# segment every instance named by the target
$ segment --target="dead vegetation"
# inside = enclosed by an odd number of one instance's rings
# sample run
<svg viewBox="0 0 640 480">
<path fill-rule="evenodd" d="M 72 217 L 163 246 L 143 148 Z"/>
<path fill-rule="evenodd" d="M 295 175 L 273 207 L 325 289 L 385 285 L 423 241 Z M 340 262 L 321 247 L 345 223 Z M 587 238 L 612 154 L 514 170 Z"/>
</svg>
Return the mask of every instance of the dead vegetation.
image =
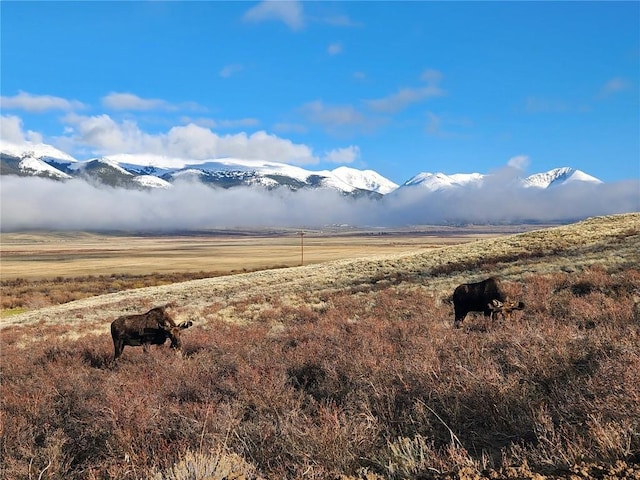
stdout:
<svg viewBox="0 0 640 480">
<path fill-rule="evenodd" d="M 4 280 L 0 281 L 2 296 L 0 300 L 0 308 L 8 311 L 5 316 L 19 310 L 23 311 L 36 309 L 66 303 L 85 298 L 140 288 L 174 284 L 196 279 L 211 278 L 238 273 L 233 271 L 229 272 L 213 271 L 209 272 L 200 271 L 196 272 L 183 272 L 142 274 L 136 275 L 128 274 L 92 275 L 73 277 L 56 276 L 50 279 L 32 279 L 28 280 L 22 277 L 10 280 Z"/>
<path fill-rule="evenodd" d="M 2 319 L 1 462 L 5 478 L 150 478 L 183 479 L 264 478 L 282 479 L 523 478 L 637 478 L 640 473 L 640 326 L 637 302 L 640 283 L 640 214 L 592 219 L 581 224 L 423 252 L 194 281 L 111 294 Z M 164 346 L 147 353 L 133 349 L 115 366 L 111 365 L 112 347 L 106 327 L 117 315 L 174 300 L 177 316 L 197 316 L 201 320 L 184 335 L 182 357 Z M 497 324 L 486 324 L 483 317 L 469 317 L 462 330 L 453 330 L 453 308 L 444 300 L 456 284 L 490 275 L 502 275 L 508 295 L 523 301 L 528 308 Z"/>
</svg>

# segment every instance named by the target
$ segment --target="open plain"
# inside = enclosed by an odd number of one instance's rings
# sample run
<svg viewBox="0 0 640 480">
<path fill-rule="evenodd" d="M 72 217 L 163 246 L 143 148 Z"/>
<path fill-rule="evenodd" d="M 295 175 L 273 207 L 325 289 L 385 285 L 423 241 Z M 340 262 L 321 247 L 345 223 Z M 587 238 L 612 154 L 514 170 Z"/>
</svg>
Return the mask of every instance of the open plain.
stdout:
<svg viewBox="0 0 640 480">
<path fill-rule="evenodd" d="M 465 239 L 439 245 L 398 236 L 399 250 L 348 254 L 336 260 L 286 267 L 287 261 L 268 260 L 275 269 L 259 270 L 259 265 L 233 265 L 234 274 L 124 290 L 26 311 L 0 319 L 2 464 L 4 478 L 298 479 L 511 478 L 639 478 L 640 450 L 640 213 L 593 218 L 573 225 Z M 163 346 L 147 352 L 129 346 L 115 365 L 108 325 L 119 316 L 167 304 L 176 321 L 193 320 L 195 325 L 184 332 L 182 356 Z M 507 295 L 526 304 L 525 310 L 497 323 L 470 314 L 461 329 L 454 329 L 450 295 L 455 285 L 492 276 L 502 277 Z M 300 240 L 294 233 L 287 247 L 296 250 Z"/>
<path fill-rule="evenodd" d="M 259 230 L 249 231 L 227 230 L 200 232 L 135 235 L 123 233 L 102 234 L 81 232 L 25 232 L 0 234 L 0 283 L 3 295 L 0 301 L 0 317 L 93 296 L 136 288 L 157 286 L 197 279 L 314 264 L 330 261 L 429 249 L 534 229 L 530 226 L 472 227 L 422 227 L 418 229 L 360 229 L 340 227 L 312 231 L 278 230 Z"/>
<path fill-rule="evenodd" d="M 128 274 L 137 275 L 173 272 L 196 272 L 201 271 L 227 273 L 258 270 L 276 267 L 288 267 L 318 263 L 346 258 L 353 258 L 464 243 L 475 240 L 530 230 L 537 227 L 526 226 L 504 227 L 427 227 L 399 230 L 338 228 L 319 231 L 305 230 L 302 238 L 299 231 L 280 230 L 268 231 L 216 231 L 193 233 L 171 233 L 155 235 L 138 235 L 122 233 L 101 234 L 80 232 L 65 232 L 49 233 L 37 232 L 0 234 L 1 280 L 36 279 L 90 275 Z"/>
</svg>

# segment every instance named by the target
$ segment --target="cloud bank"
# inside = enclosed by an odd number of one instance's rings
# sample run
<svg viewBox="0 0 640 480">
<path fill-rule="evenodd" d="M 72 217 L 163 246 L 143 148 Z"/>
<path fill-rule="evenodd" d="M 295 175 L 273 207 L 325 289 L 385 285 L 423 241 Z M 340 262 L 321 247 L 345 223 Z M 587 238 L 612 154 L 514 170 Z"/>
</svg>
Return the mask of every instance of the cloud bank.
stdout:
<svg viewBox="0 0 640 480">
<path fill-rule="evenodd" d="M 249 159 L 275 158 L 282 162 L 300 165 L 318 163 L 319 159 L 308 146 L 296 143 L 261 130 L 251 134 L 243 133 L 220 135 L 205 127 L 192 123 L 182 126 L 173 127 L 165 133 L 150 134 L 143 131 L 136 122 L 129 120 L 118 122 L 108 115 L 84 116 L 72 113 L 63 118 L 68 127 L 68 136 L 58 138 L 57 145 L 64 150 L 73 150 L 72 145 L 81 145 L 104 155 L 126 152 L 131 153 L 152 153 L 170 156 L 199 159 L 231 157 Z"/>
<path fill-rule="evenodd" d="M 635 180 L 611 184 L 571 184 L 546 190 L 514 188 L 502 188 L 489 182 L 480 188 L 429 192 L 419 188 L 402 188 L 381 200 L 348 198 L 329 190 L 303 190 L 295 192 L 284 189 L 269 191 L 253 188 L 214 189 L 199 183 L 177 183 L 172 189 L 143 191 L 98 187 L 77 179 L 63 183 L 35 177 L 3 176 L 0 197 L 1 228 L 3 232 L 38 229 L 53 230 L 85 230 L 164 231 L 271 227 L 316 228 L 339 224 L 359 226 L 400 227 L 415 225 L 462 224 L 497 224 L 531 222 L 571 222 L 592 216 L 640 211 L 640 181 Z"/>
<path fill-rule="evenodd" d="M 60 97 L 49 95 L 35 95 L 21 91 L 16 95 L 11 97 L 5 96 L 0 96 L 0 107 L 4 110 L 22 110 L 33 113 L 41 113 L 46 111 L 55 110 L 70 111 L 83 109 L 87 106 L 76 100 L 68 100 Z"/>
<path fill-rule="evenodd" d="M 404 224 L 496 224 L 574 222 L 588 217 L 640 211 L 640 179 L 616 183 L 590 184 L 575 183 L 547 189 L 527 188 L 505 185 L 498 173 L 492 181 L 485 182 L 480 189 L 454 189 L 424 194 L 413 189 L 403 189 L 385 198 L 384 216 L 380 218 L 380 224 L 392 225 L 399 220 Z"/>
</svg>

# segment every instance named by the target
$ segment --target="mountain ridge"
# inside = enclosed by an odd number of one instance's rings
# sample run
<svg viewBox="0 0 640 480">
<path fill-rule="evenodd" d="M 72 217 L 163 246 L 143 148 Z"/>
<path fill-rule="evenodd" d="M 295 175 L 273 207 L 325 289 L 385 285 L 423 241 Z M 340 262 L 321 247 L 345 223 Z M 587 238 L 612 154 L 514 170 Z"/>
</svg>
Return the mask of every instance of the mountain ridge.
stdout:
<svg viewBox="0 0 640 480">
<path fill-rule="evenodd" d="M 197 179 L 206 184 L 223 188 L 230 188 L 238 186 L 260 187 L 268 189 L 284 187 L 294 190 L 309 188 L 318 189 L 332 189 L 349 196 L 371 195 L 380 197 L 399 190 L 417 187 L 432 192 L 456 188 L 470 188 L 479 187 L 494 178 L 496 174 L 466 173 L 447 174 L 440 172 L 419 172 L 400 186 L 373 170 L 361 170 L 345 166 L 330 170 L 313 171 L 279 162 L 228 158 L 196 160 L 149 154 L 125 154 L 107 155 L 80 161 L 48 144 L 31 144 L 17 145 L 2 141 L 0 145 L 1 165 L 0 173 L 27 176 L 39 176 L 63 181 L 79 177 L 94 183 L 100 183 L 115 187 L 132 188 L 171 188 L 173 182 L 186 179 Z M 577 169 L 565 166 L 523 177 L 512 177 L 511 182 L 522 188 L 544 189 L 582 182 L 592 184 L 601 184 L 601 180 Z"/>
</svg>

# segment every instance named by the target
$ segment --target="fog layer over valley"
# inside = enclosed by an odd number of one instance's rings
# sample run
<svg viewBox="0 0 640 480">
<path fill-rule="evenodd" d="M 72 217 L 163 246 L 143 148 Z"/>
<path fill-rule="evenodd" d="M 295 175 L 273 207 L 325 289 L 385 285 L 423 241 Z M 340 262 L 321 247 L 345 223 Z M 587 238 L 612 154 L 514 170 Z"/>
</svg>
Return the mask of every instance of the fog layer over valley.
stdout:
<svg viewBox="0 0 640 480">
<path fill-rule="evenodd" d="M 3 176 L 1 183 L 1 225 L 4 232 L 30 229 L 83 230 L 132 230 L 165 231 L 184 229 L 272 227 L 320 227 L 328 225 L 343 225 L 393 227 L 423 224 L 451 224 L 470 223 L 479 224 L 569 222 L 592 216 L 640 211 L 640 180 L 604 184 L 578 183 L 543 190 L 522 188 L 510 182 L 508 178 L 498 176 L 476 187 L 434 191 L 418 188 L 401 188 L 381 199 L 347 197 L 336 191 L 325 189 L 292 191 L 286 188 L 271 190 L 241 187 L 226 189 L 212 188 L 198 182 L 176 182 L 172 189 L 132 190 L 93 185 L 81 180 L 71 180 L 63 183 L 36 177 Z"/>
</svg>

